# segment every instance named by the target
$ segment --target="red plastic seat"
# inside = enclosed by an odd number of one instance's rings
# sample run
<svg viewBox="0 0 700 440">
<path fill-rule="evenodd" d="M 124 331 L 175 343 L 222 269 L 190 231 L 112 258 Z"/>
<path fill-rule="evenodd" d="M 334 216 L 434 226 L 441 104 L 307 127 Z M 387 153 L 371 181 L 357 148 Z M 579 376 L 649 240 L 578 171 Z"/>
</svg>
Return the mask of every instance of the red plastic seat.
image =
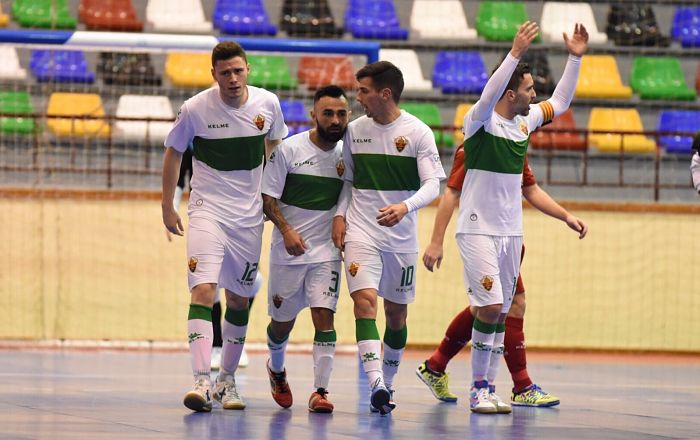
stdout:
<svg viewBox="0 0 700 440">
<path fill-rule="evenodd" d="M 553 119 L 551 123 L 535 131 L 530 138 L 530 145 L 535 149 L 549 149 L 582 151 L 587 149 L 586 141 L 583 135 L 576 133 L 553 132 L 553 129 L 566 129 L 575 130 L 576 126 L 572 110 L 570 109 L 561 115 Z"/>
<path fill-rule="evenodd" d="M 306 84 L 308 88 L 314 90 L 325 85 L 334 84 L 339 86 L 344 89 L 349 90 L 355 88 L 357 83 L 354 74 L 355 74 L 351 59 L 350 57 L 334 56 L 329 57 L 323 56 L 305 56 L 300 59 L 298 74 L 299 83 Z"/>
<path fill-rule="evenodd" d="M 81 0 L 79 7 L 79 19 L 84 22 L 88 30 L 130 31 L 139 32 L 143 30 L 143 23 L 139 20 L 137 16 L 131 0 Z"/>
</svg>

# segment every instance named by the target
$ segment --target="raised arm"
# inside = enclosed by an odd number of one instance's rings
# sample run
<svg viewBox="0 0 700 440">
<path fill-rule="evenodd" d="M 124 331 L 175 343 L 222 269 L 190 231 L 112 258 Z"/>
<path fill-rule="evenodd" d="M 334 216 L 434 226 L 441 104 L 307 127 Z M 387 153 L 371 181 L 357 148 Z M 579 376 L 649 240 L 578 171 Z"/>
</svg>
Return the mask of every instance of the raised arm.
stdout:
<svg viewBox="0 0 700 440">
<path fill-rule="evenodd" d="M 569 54 L 563 75 L 553 93 L 552 97 L 548 100 L 552 105 L 555 116 L 562 114 L 568 109 L 574 96 L 579 74 L 581 62 L 581 58 L 586 52 L 588 48 L 588 34 L 586 28 L 581 24 L 577 23 L 574 29 L 574 33 L 570 39 L 566 33 L 563 33 L 564 42 Z"/>
</svg>

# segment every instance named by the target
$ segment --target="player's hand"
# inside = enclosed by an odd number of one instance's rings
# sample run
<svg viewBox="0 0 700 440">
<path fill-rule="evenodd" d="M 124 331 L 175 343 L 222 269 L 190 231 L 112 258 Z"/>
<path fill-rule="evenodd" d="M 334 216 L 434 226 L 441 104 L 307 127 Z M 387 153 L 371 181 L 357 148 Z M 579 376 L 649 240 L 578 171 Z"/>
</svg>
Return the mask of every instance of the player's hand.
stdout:
<svg viewBox="0 0 700 440">
<path fill-rule="evenodd" d="M 539 28 L 536 22 L 527 21 L 520 26 L 520 27 L 514 38 L 512 47 L 510 53 L 514 58 L 520 59 L 525 53 L 534 39 L 536 38 L 539 32 Z"/>
<path fill-rule="evenodd" d="M 564 31 L 563 36 L 564 42 L 567 49 L 570 54 L 579 57 L 583 56 L 587 52 L 589 36 L 587 31 L 584 25 L 580 23 L 576 23 L 573 35 L 570 39 Z"/>
<path fill-rule="evenodd" d="M 404 216 L 408 213 L 408 209 L 405 203 L 401 202 L 401 203 L 389 205 L 384 207 L 379 210 L 379 215 L 375 218 L 380 226 L 384 226 L 391 227 L 399 223 Z"/>
<path fill-rule="evenodd" d="M 166 228 L 165 230 L 166 238 L 169 241 L 167 242 L 172 242 L 172 235 Z"/>
<path fill-rule="evenodd" d="M 282 235 L 284 242 L 285 247 L 288 253 L 293 256 L 298 256 L 303 255 L 308 248 L 300 234 L 293 228 L 289 227 Z"/>
<path fill-rule="evenodd" d="M 579 239 L 583 239 L 586 235 L 588 231 L 588 227 L 586 223 L 582 220 L 574 216 L 570 215 L 566 218 L 567 225 L 573 230 L 579 233 Z"/>
<path fill-rule="evenodd" d="M 173 207 L 171 203 L 169 206 L 164 206 L 162 209 L 162 214 L 163 222 L 168 232 L 175 235 L 182 236 L 184 235 L 184 229 L 180 217 Z"/>
<path fill-rule="evenodd" d="M 345 237 L 346 233 L 346 222 L 343 216 L 338 215 L 333 218 L 332 227 L 332 239 L 335 247 L 344 252 Z"/>
<path fill-rule="evenodd" d="M 426 249 L 423 256 L 423 261 L 424 265 L 429 271 L 433 272 L 433 268 L 436 264 L 437 269 L 439 269 L 443 258 L 443 245 L 434 243 L 431 242 Z"/>
</svg>

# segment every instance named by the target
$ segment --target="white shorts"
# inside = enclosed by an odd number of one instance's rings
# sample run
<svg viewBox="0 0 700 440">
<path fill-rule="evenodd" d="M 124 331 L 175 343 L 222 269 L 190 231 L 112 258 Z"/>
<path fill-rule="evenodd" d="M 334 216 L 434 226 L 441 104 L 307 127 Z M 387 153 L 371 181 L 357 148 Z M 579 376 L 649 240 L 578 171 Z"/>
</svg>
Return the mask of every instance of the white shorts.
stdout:
<svg viewBox="0 0 700 440">
<path fill-rule="evenodd" d="M 306 307 L 329 309 L 335 312 L 339 295 L 341 260 L 328 262 L 292 265 L 282 265 L 270 264 L 270 273 L 268 287 L 268 313 L 276 322 L 287 322 L 295 319 L 299 312 Z"/>
<path fill-rule="evenodd" d="M 373 246 L 359 242 L 348 242 L 345 246 L 345 269 L 348 288 L 350 293 L 363 289 L 371 288 L 377 290 L 379 296 L 398 304 L 411 304 L 415 299 L 416 265 L 418 253 L 400 253 L 384 252 Z"/>
<path fill-rule="evenodd" d="M 523 239 L 523 236 L 497 236 L 466 234 L 457 234 L 457 242 L 464 267 L 463 275 L 469 296 L 470 304 L 478 307 L 496 304 L 503 304 L 502 313 L 507 313 L 512 303 L 519 271 Z"/>
<path fill-rule="evenodd" d="M 216 283 L 221 287 L 243 297 L 254 297 L 256 292 L 255 285 L 261 249 L 263 226 L 252 228 L 241 228 L 233 229 L 214 221 L 199 217 L 190 218 L 187 235 L 188 275 L 189 290 L 200 284 L 209 283 Z"/>
</svg>

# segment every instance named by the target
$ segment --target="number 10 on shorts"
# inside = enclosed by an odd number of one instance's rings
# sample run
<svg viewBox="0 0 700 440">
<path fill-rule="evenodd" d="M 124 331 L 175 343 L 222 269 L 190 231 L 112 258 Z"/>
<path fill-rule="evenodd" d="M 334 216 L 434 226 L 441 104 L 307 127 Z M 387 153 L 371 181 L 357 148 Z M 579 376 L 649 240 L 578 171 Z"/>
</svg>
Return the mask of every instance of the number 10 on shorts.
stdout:
<svg viewBox="0 0 700 440">
<path fill-rule="evenodd" d="M 412 264 L 411 266 L 403 267 L 401 268 L 402 272 L 401 278 L 401 282 L 400 286 L 403 287 L 407 287 L 412 285 L 413 284 L 414 272 L 414 267 Z"/>
</svg>

